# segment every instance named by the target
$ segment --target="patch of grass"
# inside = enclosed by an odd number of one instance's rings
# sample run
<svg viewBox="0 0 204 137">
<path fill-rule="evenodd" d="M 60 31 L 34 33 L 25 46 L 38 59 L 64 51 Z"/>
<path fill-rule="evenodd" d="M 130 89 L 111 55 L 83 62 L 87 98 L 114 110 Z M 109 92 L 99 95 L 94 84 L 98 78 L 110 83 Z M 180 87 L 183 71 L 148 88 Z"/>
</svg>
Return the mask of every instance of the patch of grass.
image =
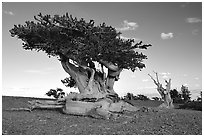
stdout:
<svg viewBox="0 0 204 137">
<path fill-rule="evenodd" d="M 179 108 L 182 109 L 190 109 L 195 110 L 202 111 L 202 102 L 198 101 L 193 101 L 189 102 L 179 105 Z"/>
<path fill-rule="evenodd" d="M 157 107 L 163 103 L 163 101 L 159 101 L 149 100 L 124 100 L 127 102 L 135 106 L 142 107 Z"/>
<path fill-rule="evenodd" d="M 114 120 L 115 119 L 106 120 L 87 117 L 71 115 L 67 115 L 62 113 L 57 110 L 35 110 L 31 112 L 25 111 L 7 111 L 6 109 L 12 108 L 27 107 L 27 101 L 29 101 L 37 98 L 10 97 L 9 97 L 2 96 L 2 134 L 9 135 L 69 135 L 129 135 L 160 135 L 184 135 L 182 134 L 191 135 L 202 135 L 202 112 L 200 111 L 189 110 L 179 109 L 161 109 L 153 108 L 148 111 L 141 111 L 129 113 L 126 114 L 127 117 L 122 116 Z M 155 107 L 159 106 L 163 102 L 150 100 L 146 101 L 136 100 L 132 100 L 131 103 L 137 106 L 151 107 Z"/>
</svg>

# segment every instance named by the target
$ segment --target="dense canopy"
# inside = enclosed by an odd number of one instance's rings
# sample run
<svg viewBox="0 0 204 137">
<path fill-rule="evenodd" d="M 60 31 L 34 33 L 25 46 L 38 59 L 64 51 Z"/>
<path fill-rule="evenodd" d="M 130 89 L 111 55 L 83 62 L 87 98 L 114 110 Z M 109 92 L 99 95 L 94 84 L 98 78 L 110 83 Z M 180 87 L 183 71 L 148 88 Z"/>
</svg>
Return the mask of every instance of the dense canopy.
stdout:
<svg viewBox="0 0 204 137">
<path fill-rule="evenodd" d="M 62 55 L 70 59 L 80 66 L 82 64 L 88 66 L 94 61 L 98 62 L 103 61 L 110 62 L 120 68 L 127 69 L 131 69 L 133 72 L 137 68 L 141 69 L 145 67 L 143 60 L 148 58 L 143 54 L 138 52 L 139 49 L 147 49 L 151 44 L 146 45 L 141 42 L 135 44 L 133 39 L 124 40 L 119 37 L 121 33 L 116 31 L 116 29 L 103 23 L 99 25 L 95 25 L 93 19 L 87 22 L 82 18 L 79 20 L 73 17 L 67 13 L 61 16 L 57 15 L 52 16 L 48 15 L 42 15 L 41 12 L 38 16 L 34 16 L 35 21 L 26 21 L 25 25 L 14 25 L 14 28 L 10 30 L 11 35 L 12 37 L 16 36 L 23 41 L 23 49 L 30 50 L 43 51 L 49 56 L 57 56 Z"/>
</svg>

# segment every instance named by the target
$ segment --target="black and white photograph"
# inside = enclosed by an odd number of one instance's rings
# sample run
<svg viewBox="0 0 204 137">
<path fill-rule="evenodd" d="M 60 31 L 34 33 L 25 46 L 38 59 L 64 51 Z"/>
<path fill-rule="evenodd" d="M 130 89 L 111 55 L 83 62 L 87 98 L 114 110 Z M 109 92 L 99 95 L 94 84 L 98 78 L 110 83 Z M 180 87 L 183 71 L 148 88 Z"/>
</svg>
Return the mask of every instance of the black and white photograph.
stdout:
<svg viewBox="0 0 204 137">
<path fill-rule="evenodd" d="M 1 48 L 2 66 L 2 99 L 1 103 L 2 119 L 2 135 L 202 135 L 202 1 L 166 1 L 115 1 L 40 1 L 34 2 L 2 1 L 2 44 Z"/>
</svg>

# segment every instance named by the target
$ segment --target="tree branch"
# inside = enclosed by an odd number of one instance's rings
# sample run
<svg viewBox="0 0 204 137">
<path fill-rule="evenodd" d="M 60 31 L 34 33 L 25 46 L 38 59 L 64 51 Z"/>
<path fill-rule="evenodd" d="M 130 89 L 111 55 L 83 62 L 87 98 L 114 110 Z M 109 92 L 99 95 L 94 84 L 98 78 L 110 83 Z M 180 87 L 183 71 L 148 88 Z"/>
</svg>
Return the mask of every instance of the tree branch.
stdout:
<svg viewBox="0 0 204 137">
<path fill-rule="evenodd" d="M 171 86 L 171 79 L 169 79 L 169 83 L 167 80 L 165 80 L 166 84 L 166 91 L 169 92 L 170 92 Z"/>
<path fill-rule="evenodd" d="M 103 78 L 101 79 L 105 80 L 106 76 L 106 74 L 104 70 L 102 63 L 101 65 L 101 70 L 103 74 Z"/>
<path fill-rule="evenodd" d="M 157 87 L 157 90 L 162 97 L 163 99 L 164 95 L 164 92 L 165 90 L 159 82 L 158 76 L 156 72 L 153 73 L 156 73 L 157 82 L 150 74 L 148 74 L 152 80 L 153 80 Z"/>
<path fill-rule="evenodd" d="M 89 67 L 89 71 L 91 72 L 91 77 L 90 77 L 86 88 L 85 89 L 85 90 L 92 91 L 94 80 L 95 70 L 90 68 Z"/>
<path fill-rule="evenodd" d="M 158 85 L 159 84 L 160 84 L 158 76 L 158 73 L 154 71 L 153 72 L 155 73 Z"/>
<path fill-rule="evenodd" d="M 113 63 L 106 61 L 105 61 L 101 59 L 100 61 L 99 59 L 99 63 L 100 63 L 109 69 L 113 71 L 118 71 L 119 69 L 119 67 L 118 66 L 113 64 Z"/>
<path fill-rule="evenodd" d="M 149 74 L 148 74 L 150 77 L 154 82 L 158 87 L 158 84 L 154 78 Z"/>
<path fill-rule="evenodd" d="M 76 74 L 79 70 L 77 67 L 69 62 L 69 59 L 65 60 L 67 61 L 61 61 L 62 66 L 65 71 L 73 78 L 75 79 L 76 78 Z"/>
</svg>

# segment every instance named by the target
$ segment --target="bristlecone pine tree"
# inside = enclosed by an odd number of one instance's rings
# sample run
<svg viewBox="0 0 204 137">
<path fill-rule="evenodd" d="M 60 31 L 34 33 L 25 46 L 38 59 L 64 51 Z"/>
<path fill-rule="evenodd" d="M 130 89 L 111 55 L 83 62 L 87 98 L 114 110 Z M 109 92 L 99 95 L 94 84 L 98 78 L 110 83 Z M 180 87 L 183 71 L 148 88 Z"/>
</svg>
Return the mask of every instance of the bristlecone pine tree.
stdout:
<svg viewBox="0 0 204 137">
<path fill-rule="evenodd" d="M 86 22 L 83 18 L 79 19 L 73 17 L 67 13 L 61 16 L 57 15 L 52 16 L 48 15 L 44 15 L 40 14 L 34 17 L 35 21 L 26 21 L 24 25 L 15 25 L 10 31 L 12 37 L 16 36 L 23 41 L 22 45 L 25 50 L 29 50 L 42 51 L 46 53 L 49 57 L 53 56 L 58 58 L 63 68 L 70 76 L 69 80 L 77 87 L 80 93 L 74 97 L 78 100 L 85 98 L 95 98 L 97 99 L 105 97 L 109 95 L 116 96 L 118 95 L 113 89 L 115 81 L 119 79 L 120 74 L 123 69 L 127 69 L 133 71 L 133 72 L 137 69 L 141 69 L 145 67 L 143 60 L 148 57 L 139 51 L 141 49 L 146 49 L 152 45 L 148 44 L 142 44 L 142 41 L 138 43 L 134 43 L 134 40 L 132 39 L 125 40 L 120 38 L 121 33 L 116 31 L 116 29 L 103 23 L 99 25 L 95 25 L 93 20 Z M 100 64 L 101 70 L 97 70 L 95 66 L 96 62 Z M 107 75 L 104 71 L 104 67 L 108 68 Z M 73 84 L 69 85 L 73 86 Z"/>
<path fill-rule="evenodd" d="M 157 87 L 157 90 L 161 96 L 163 101 L 165 102 L 159 106 L 161 107 L 168 108 L 174 108 L 173 101 L 170 94 L 171 86 L 171 79 L 167 80 L 169 81 L 165 80 L 166 84 L 166 89 L 164 88 L 163 87 L 161 83 L 159 82 L 158 73 L 156 72 L 154 72 L 156 76 L 156 80 L 149 74 L 148 74 L 153 81 Z"/>
</svg>

